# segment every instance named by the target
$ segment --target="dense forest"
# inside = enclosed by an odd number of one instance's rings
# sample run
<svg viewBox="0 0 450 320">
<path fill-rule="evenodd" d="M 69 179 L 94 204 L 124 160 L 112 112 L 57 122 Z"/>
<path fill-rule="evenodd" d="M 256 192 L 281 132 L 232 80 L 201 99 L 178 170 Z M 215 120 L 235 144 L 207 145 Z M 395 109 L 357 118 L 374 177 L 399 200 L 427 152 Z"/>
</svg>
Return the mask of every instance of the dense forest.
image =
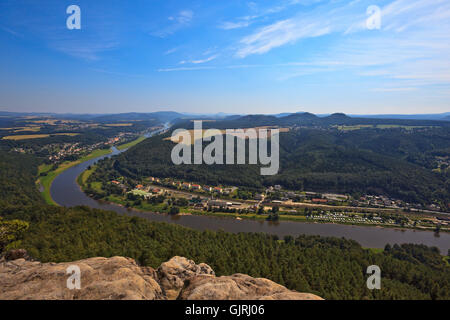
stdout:
<svg viewBox="0 0 450 320">
<path fill-rule="evenodd" d="M 279 184 L 288 189 L 356 194 L 386 195 L 409 202 L 425 204 L 437 202 L 444 208 L 450 205 L 450 177 L 449 170 L 438 172 L 432 171 L 437 167 L 436 156 L 450 156 L 450 128 L 435 128 L 408 130 L 399 128 L 383 129 L 364 129 L 343 131 L 333 128 L 296 128 L 289 132 L 280 134 L 280 169 L 278 174 L 273 176 L 260 176 L 259 165 L 173 165 L 171 159 L 173 143 L 160 137 L 153 137 L 111 160 L 106 160 L 100 165 L 97 175 L 93 175 L 92 179 L 105 179 L 123 176 L 133 179 L 138 179 L 143 176 L 174 177 L 188 181 L 215 185 L 219 184 L 262 188 L 270 185 Z"/>
<path fill-rule="evenodd" d="M 35 258 L 41 261 L 69 261 L 96 256 L 108 257 L 118 255 L 132 257 L 141 264 L 157 267 L 175 255 L 184 256 L 197 262 L 204 262 L 210 265 L 218 275 L 227 275 L 239 272 L 256 277 L 265 277 L 296 290 L 315 293 L 327 299 L 450 299 L 450 268 L 443 260 L 437 249 L 418 245 L 387 246 L 384 252 L 376 253 L 369 249 L 363 249 L 356 241 L 315 236 L 286 237 L 282 239 L 264 234 L 234 234 L 222 232 L 197 231 L 179 226 L 152 222 L 136 217 L 121 216 L 115 213 L 80 207 L 70 209 L 55 207 L 36 206 L 32 207 L 2 207 L 0 215 L 8 219 L 17 219 L 29 222 L 30 227 L 21 240 L 9 246 L 25 248 Z M 366 270 L 369 265 L 378 265 L 382 271 L 382 290 L 368 290 L 366 286 L 367 275 Z"/>
<path fill-rule="evenodd" d="M 7 152 L 0 150 L 0 206 L 2 207 L 7 204 L 24 205 L 43 203 L 43 199 L 39 193 L 35 182 L 39 163 L 38 159 L 33 156 Z"/>
</svg>

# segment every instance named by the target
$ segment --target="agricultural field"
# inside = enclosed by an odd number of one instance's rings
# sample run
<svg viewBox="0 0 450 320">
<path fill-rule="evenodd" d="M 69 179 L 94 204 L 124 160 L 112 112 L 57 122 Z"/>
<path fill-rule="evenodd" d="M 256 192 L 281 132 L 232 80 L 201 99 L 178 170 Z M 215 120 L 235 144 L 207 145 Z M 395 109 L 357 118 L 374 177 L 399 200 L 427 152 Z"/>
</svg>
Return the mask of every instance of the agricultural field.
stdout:
<svg viewBox="0 0 450 320">
<path fill-rule="evenodd" d="M 1 139 L 8 140 L 21 140 L 32 139 L 47 138 L 53 136 L 71 136 L 71 137 L 79 135 L 79 133 L 56 133 L 52 134 L 44 134 L 24 135 L 16 135 L 6 136 Z"/>
<path fill-rule="evenodd" d="M 115 124 L 106 124 L 103 126 L 112 127 L 129 127 L 133 125 L 132 123 L 117 123 Z"/>
<path fill-rule="evenodd" d="M 181 140 L 181 143 L 189 145 L 194 143 L 195 139 L 195 134 L 201 135 L 200 134 L 200 133 L 195 131 L 199 131 L 197 130 L 192 129 L 190 130 L 186 130 L 189 132 L 191 139 L 190 141 L 183 141 L 183 136 L 181 135 L 177 135 L 170 137 L 164 139 L 167 140 L 177 143 Z M 243 129 L 245 134 L 249 130 L 256 130 L 257 135 L 259 134 L 259 130 L 262 129 L 266 129 L 270 131 L 266 131 L 269 139 L 271 133 L 270 129 L 278 129 L 280 133 L 287 132 L 289 132 L 290 128 L 283 128 L 264 126 L 259 126 L 261 127 L 245 128 Z M 202 135 L 203 139 L 206 139 L 211 137 L 214 136 L 214 131 L 208 131 L 208 129 L 203 129 L 202 131 Z M 226 130 L 221 129 L 223 130 L 219 130 L 223 136 L 226 134 Z M 237 136 L 237 134 L 232 134 L 233 136 Z"/>
<path fill-rule="evenodd" d="M 402 125 L 392 124 L 394 125 L 386 124 L 388 125 L 383 124 L 379 124 L 377 125 L 341 125 L 335 126 L 338 130 L 343 131 L 351 131 L 363 129 L 403 129 L 408 130 L 419 129 L 432 128 L 432 126 L 416 126 Z"/>
<path fill-rule="evenodd" d="M 33 139 L 46 138 L 51 136 L 48 134 L 35 134 L 33 135 L 16 135 L 6 136 L 1 139 L 6 140 L 22 140 Z"/>
</svg>

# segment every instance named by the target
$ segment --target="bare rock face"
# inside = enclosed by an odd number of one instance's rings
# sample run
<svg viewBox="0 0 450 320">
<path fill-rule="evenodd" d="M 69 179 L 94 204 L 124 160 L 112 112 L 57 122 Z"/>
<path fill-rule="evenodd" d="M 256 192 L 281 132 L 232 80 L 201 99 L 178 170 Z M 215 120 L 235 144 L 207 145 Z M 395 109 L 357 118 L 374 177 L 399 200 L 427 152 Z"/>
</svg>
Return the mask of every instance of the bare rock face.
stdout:
<svg viewBox="0 0 450 320">
<path fill-rule="evenodd" d="M 210 275 L 214 276 L 215 274 L 211 267 L 203 263 L 197 265 L 194 261 L 182 257 L 176 256 L 164 263 L 157 269 L 158 280 L 168 299 L 172 300 L 177 298 L 186 281 L 187 280 L 197 275 Z"/>
<path fill-rule="evenodd" d="M 23 259 L 0 262 L 0 299 L 61 299 L 66 300 L 83 299 L 131 299 L 136 300 L 147 299 L 152 300 L 165 298 L 159 285 L 147 268 L 143 269 L 138 266 L 133 259 L 118 257 L 111 258 L 93 258 L 67 263 L 44 263 L 27 261 Z M 70 276 L 67 272 L 67 268 L 72 265 L 79 266 L 81 273 L 81 289 L 75 289 L 71 290 L 67 288 L 67 280 Z"/>
<path fill-rule="evenodd" d="M 322 300 L 322 298 L 312 294 L 292 291 L 270 280 L 262 278 L 255 278 L 242 274 L 233 274 L 235 275 L 218 277 L 210 276 L 196 276 L 187 281 L 185 286 L 180 294 L 179 299 L 186 300 Z"/>
<path fill-rule="evenodd" d="M 0 260 L 0 300 L 13 299 L 58 299 L 63 300 L 86 299 L 93 300 L 106 299 L 161 300 L 172 299 L 205 300 L 236 300 L 243 299 L 256 300 L 260 299 L 283 300 L 318 300 L 322 298 L 312 294 L 295 292 L 288 289 L 272 281 L 261 278 L 253 278 L 247 275 L 239 274 L 228 276 L 216 277 L 214 271 L 207 265 L 203 263 L 197 265 L 191 260 L 177 256 L 164 263 L 156 270 L 150 267 L 139 267 L 133 259 L 121 257 L 103 258 L 91 258 L 68 263 L 42 263 L 35 261 L 28 261 L 22 258 L 11 261 L 4 259 Z M 68 289 L 67 284 L 70 275 L 66 272 L 70 266 L 77 266 L 81 271 L 80 284 L 80 289 Z"/>
</svg>

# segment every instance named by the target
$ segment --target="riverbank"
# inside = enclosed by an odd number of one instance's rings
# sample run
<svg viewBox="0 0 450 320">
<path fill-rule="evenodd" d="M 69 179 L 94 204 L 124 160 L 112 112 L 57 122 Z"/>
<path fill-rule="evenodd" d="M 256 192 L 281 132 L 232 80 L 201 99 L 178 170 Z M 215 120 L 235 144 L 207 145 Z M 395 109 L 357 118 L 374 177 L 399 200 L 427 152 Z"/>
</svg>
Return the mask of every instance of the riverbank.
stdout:
<svg viewBox="0 0 450 320">
<path fill-rule="evenodd" d="M 53 169 L 53 165 L 49 164 L 48 165 L 42 164 L 44 165 L 39 166 L 38 173 L 39 178 L 37 179 L 36 184 L 39 186 L 42 196 L 47 204 L 59 206 L 53 199 L 50 192 L 51 186 L 55 178 L 60 174 L 68 169 L 73 167 L 81 163 L 100 157 L 110 154 L 112 151 L 111 147 L 108 149 L 101 149 L 95 150 L 89 154 L 80 158 L 80 159 L 73 161 L 68 161 L 61 164 L 55 169 Z M 145 135 L 140 137 L 128 143 L 120 145 L 116 147 L 119 150 L 124 150 L 133 146 L 146 139 Z"/>
<path fill-rule="evenodd" d="M 140 136 L 140 137 L 128 143 L 123 144 L 116 147 L 117 149 L 122 151 L 123 150 L 130 148 L 136 145 L 146 139 L 146 136 Z"/>
<path fill-rule="evenodd" d="M 52 184 L 55 178 L 60 174 L 66 170 L 72 167 L 89 160 L 106 155 L 112 152 L 111 149 L 101 149 L 93 151 L 93 152 L 74 161 L 68 161 L 63 163 L 59 165 L 56 169 L 52 170 L 52 165 L 43 165 L 39 166 L 38 175 L 40 176 L 36 182 L 41 188 L 41 193 L 46 203 L 52 205 L 58 205 L 53 199 L 51 195 L 50 190 Z"/>
<path fill-rule="evenodd" d="M 377 224 L 350 222 L 340 222 L 340 223 L 317 219 L 318 220 L 310 219 L 303 215 L 296 215 L 279 213 L 277 220 L 269 220 L 270 214 L 268 213 L 259 214 L 253 213 L 232 213 L 197 210 L 186 207 L 180 207 L 180 213 L 172 216 L 181 216 L 190 215 L 226 218 L 239 220 L 266 221 L 273 223 L 284 221 L 312 224 L 317 224 L 340 225 L 391 229 L 400 230 L 415 230 L 420 231 L 433 232 L 434 228 L 418 227 L 404 227 L 396 225 L 384 224 L 379 223 Z M 104 199 L 100 199 L 102 202 L 119 206 L 139 212 L 144 213 L 152 212 L 157 214 L 170 215 L 170 207 L 165 204 L 150 204 L 142 201 L 140 205 L 130 205 L 130 202 L 119 196 L 111 195 Z M 76 180 L 83 193 L 86 189 L 85 183 L 90 174 L 95 170 L 95 166 L 89 170 L 84 171 Z M 101 191 L 101 186 L 100 182 L 92 182 L 90 187 L 97 191 Z M 448 229 L 441 229 L 440 232 L 450 233 Z"/>
</svg>

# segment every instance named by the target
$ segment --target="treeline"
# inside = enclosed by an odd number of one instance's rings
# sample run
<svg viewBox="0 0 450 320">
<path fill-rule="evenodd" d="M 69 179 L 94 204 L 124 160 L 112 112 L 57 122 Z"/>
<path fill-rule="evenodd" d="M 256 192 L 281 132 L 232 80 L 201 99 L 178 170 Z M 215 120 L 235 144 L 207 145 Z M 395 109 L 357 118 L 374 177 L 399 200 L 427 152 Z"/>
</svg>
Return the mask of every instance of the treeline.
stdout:
<svg viewBox="0 0 450 320">
<path fill-rule="evenodd" d="M 235 273 L 245 273 L 255 277 L 264 277 L 298 291 L 315 293 L 327 299 L 450 299 L 450 267 L 446 265 L 437 249 L 414 245 L 390 246 L 382 253 L 375 253 L 368 249 L 363 249 L 356 241 L 315 236 L 286 237 L 282 239 L 270 235 L 249 233 L 236 234 L 207 231 L 197 231 L 179 226 L 152 222 L 136 217 L 121 216 L 115 213 L 81 207 L 69 209 L 56 207 L 35 206 L 31 207 L 2 207 L 0 215 L 8 219 L 17 219 L 29 222 L 30 227 L 20 242 L 16 242 L 13 246 L 24 248 L 36 259 L 45 262 L 71 261 L 96 256 L 112 257 L 116 255 L 132 257 L 142 265 L 157 267 L 163 262 L 177 255 L 209 264 L 219 275 L 229 275 Z M 378 265 L 382 271 L 382 290 L 368 290 L 366 284 L 367 277 L 366 270 L 369 265 Z"/>
<path fill-rule="evenodd" d="M 266 126 L 291 126 L 314 127 L 325 127 L 343 125 L 351 126 L 356 125 L 386 125 L 409 126 L 429 126 L 450 128 L 450 121 L 428 120 L 392 119 L 360 118 L 350 117 L 342 113 L 335 113 L 328 116 L 322 117 L 317 116 L 311 113 L 304 112 L 291 114 L 283 117 L 277 117 L 273 115 L 256 115 L 234 116 L 229 117 L 223 120 L 202 123 L 204 128 L 215 128 L 219 129 L 236 128 L 248 128 Z M 192 119 L 179 119 L 176 123 L 175 127 L 189 129 L 193 127 Z"/>
<path fill-rule="evenodd" d="M 372 130 L 360 130 L 344 132 L 333 129 L 302 129 L 280 134 L 280 169 L 278 174 L 273 176 L 260 176 L 259 165 L 172 165 L 171 152 L 174 144 L 160 137 L 151 138 L 122 154 L 109 160 L 105 160 L 99 167 L 98 175 L 93 175 L 92 179 L 102 180 L 106 177 L 121 176 L 138 180 L 145 176 L 170 177 L 198 183 L 216 185 L 220 184 L 261 188 L 278 183 L 288 189 L 337 193 L 386 195 L 409 202 L 426 204 L 438 201 L 444 208 L 450 204 L 450 176 L 449 172 L 435 173 L 430 169 L 435 165 L 434 158 L 436 153 L 444 154 L 450 150 L 450 130 L 442 128 L 431 130 L 410 132 L 398 129 Z"/>
</svg>

